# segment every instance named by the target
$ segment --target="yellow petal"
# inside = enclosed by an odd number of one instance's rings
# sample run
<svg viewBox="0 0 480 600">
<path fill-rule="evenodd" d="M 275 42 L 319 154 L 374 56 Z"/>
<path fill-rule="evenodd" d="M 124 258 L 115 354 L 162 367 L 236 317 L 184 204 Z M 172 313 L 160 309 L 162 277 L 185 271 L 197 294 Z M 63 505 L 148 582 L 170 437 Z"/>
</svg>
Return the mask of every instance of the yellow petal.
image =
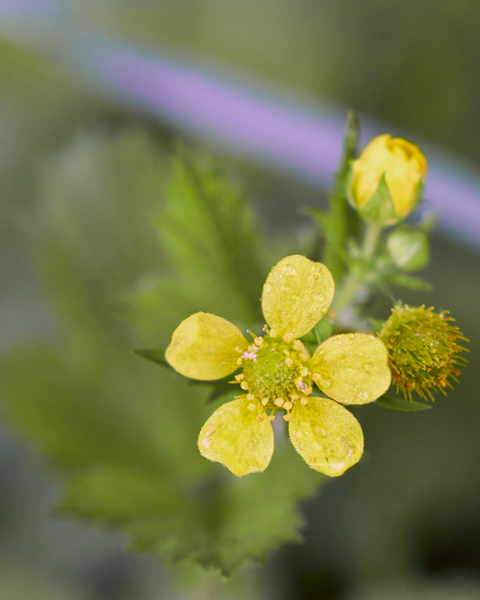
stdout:
<svg viewBox="0 0 480 600">
<path fill-rule="evenodd" d="M 272 426 L 266 415 L 264 407 L 259 403 L 255 403 L 255 410 L 251 411 L 248 407 L 252 407 L 252 403 L 244 397 L 223 405 L 215 411 L 202 428 L 199 436 L 198 445 L 201 454 L 209 460 L 223 464 L 235 475 L 242 476 L 251 473 L 264 471 L 270 462 L 274 446 L 274 436 Z M 256 417 L 263 418 L 260 422 Z"/>
<path fill-rule="evenodd" d="M 356 419 L 347 409 L 333 401 L 325 398 L 310 397 L 306 406 L 299 403 L 295 404 L 289 424 L 289 433 L 293 446 L 310 467 L 329 476 L 339 476 L 359 461 L 363 453 L 364 443 L 363 433 L 360 425 Z"/>
<path fill-rule="evenodd" d="M 375 400 L 389 389 L 391 382 L 391 373 L 388 362 L 388 354 L 385 345 L 376 336 L 357 333 L 335 335 L 321 344 L 315 352 L 310 362 L 310 368 L 313 373 L 313 379 L 324 393 L 335 400 L 347 404 L 364 404 Z"/>
<path fill-rule="evenodd" d="M 291 333 L 295 339 L 308 333 L 325 314 L 328 310 L 333 298 L 335 286 L 332 276 L 327 267 L 320 263 L 313 262 L 300 255 L 293 255 L 283 259 L 272 269 L 263 288 L 262 305 L 264 316 L 268 324 L 282 336 L 286 333 Z"/>
<path fill-rule="evenodd" d="M 166 359 L 176 371 L 190 378 L 201 380 L 214 380 L 227 376 L 238 368 L 237 361 L 240 355 L 234 348 L 239 347 L 245 350 L 248 344 L 239 329 L 225 319 L 206 313 L 199 312 L 184 320 L 173 333 L 172 340 L 166 351 Z"/>
</svg>

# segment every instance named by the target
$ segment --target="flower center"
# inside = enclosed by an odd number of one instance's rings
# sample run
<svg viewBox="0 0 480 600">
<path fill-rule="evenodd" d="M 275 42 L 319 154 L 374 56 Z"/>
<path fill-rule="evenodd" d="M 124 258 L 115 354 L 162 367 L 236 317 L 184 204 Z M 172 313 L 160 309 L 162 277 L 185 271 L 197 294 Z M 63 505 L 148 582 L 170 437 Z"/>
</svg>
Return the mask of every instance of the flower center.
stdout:
<svg viewBox="0 0 480 600">
<path fill-rule="evenodd" d="M 248 391 L 248 397 L 252 402 L 252 411 L 255 407 L 254 401 L 260 402 L 273 413 L 280 408 L 287 410 L 286 420 L 290 420 L 290 410 L 297 400 L 306 403 L 306 397 L 312 393 L 312 384 L 311 373 L 304 363 L 311 357 L 300 340 L 293 340 L 292 335 L 287 333 L 283 338 L 276 335 L 274 330 L 267 331 L 267 335 L 263 337 L 256 337 L 253 344 L 242 355 L 238 362 L 243 366 L 243 373 L 235 377 L 244 391 Z"/>
</svg>

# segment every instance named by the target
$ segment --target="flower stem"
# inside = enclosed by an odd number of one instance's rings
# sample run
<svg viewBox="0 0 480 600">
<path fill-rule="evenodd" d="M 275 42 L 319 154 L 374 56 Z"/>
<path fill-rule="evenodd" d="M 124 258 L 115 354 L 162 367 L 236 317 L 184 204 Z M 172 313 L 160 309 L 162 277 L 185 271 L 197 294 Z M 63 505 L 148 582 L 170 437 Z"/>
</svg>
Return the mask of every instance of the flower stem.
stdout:
<svg viewBox="0 0 480 600">
<path fill-rule="evenodd" d="M 358 261 L 355 262 L 350 271 L 345 278 L 342 286 L 335 298 L 331 308 L 338 314 L 354 303 L 360 289 L 365 287 L 365 282 L 366 276 L 371 268 L 371 262 L 378 244 L 379 238 L 383 229 L 383 225 L 375 222 L 366 222 L 366 226 L 361 255 Z"/>
</svg>

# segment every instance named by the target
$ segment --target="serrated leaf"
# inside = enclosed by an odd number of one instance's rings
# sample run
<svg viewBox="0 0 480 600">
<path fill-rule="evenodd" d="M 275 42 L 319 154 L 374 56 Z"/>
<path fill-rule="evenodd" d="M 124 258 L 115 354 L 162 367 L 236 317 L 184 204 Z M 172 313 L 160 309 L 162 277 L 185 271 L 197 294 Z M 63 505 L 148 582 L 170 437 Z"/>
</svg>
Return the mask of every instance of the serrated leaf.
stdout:
<svg viewBox="0 0 480 600">
<path fill-rule="evenodd" d="M 376 404 L 382 407 L 394 410 L 407 411 L 420 411 L 430 409 L 432 408 L 432 406 L 422 403 L 414 401 L 401 398 L 397 398 L 385 395 L 376 400 Z"/>
<path fill-rule="evenodd" d="M 252 210 L 245 197 L 223 179 L 216 168 L 202 163 L 184 148 L 174 160 L 171 179 L 165 191 L 166 202 L 156 222 L 164 246 L 172 260 L 186 295 L 194 297 L 203 311 L 221 315 L 229 320 L 240 320 L 249 323 L 262 319 L 259 298 L 266 275 L 260 256 L 261 239 Z"/>
<path fill-rule="evenodd" d="M 386 278 L 389 283 L 401 286 L 409 289 L 421 291 L 428 291 L 432 289 L 432 285 L 418 277 L 408 275 L 404 274 L 396 274 L 398 275 L 393 275 Z"/>
<path fill-rule="evenodd" d="M 235 263 L 220 263 L 216 251 L 225 247 L 200 237 L 198 243 L 180 240 L 183 234 L 188 237 L 201 223 L 183 207 L 178 221 L 170 213 L 166 222 L 177 227 L 180 255 L 204 251 L 200 272 L 194 272 L 200 259 L 166 279 L 158 238 L 151 221 L 152 201 L 160 196 L 155 167 L 156 150 L 137 136 L 125 135 L 121 138 L 85 140 L 55 161 L 44 183 L 38 245 L 34 249 L 50 294 L 63 318 L 56 341 L 15 349 L 0 359 L 0 392 L 3 414 L 11 427 L 30 442 L 60 474 L 66 488 L 58 508 L 61 513 L 126 533 L 132 550 L 165 555 L 170 562 L 190 560 L 228 573 L 246 559 L 262 560 L 270 550 L 284 542 L 300 541 L 298 501 L 313 493 L 324 479 L 305 465 L 286 437 L 277 439 L 273 460 L 265 472 L 238 479 L 221 466 L 204 459 L 196 449 L 199 431 L 215 407 L 205 405 L 208 388 L 191 384 L 165 369 L 157 369 L 131 355 L 131 347 L 145 347 L 146 330 L 154 331 L 152 346 L 162 347 L 177 324 L 172 315 L 200 302 L 216 300 L 222 317 L 225 309 L 251 318 L 251 311 L 239 284 L 223 279 Z M 249 270 L 251 231 L 241 225 L 243 205 L 239 199 L 222 201 L 223 193 L 208 196 L 218 204 L 209 214 L 219 215 L 220 206 L 227 212 L 227 235 L 233 234 L 233 222 L 238 218 L 235 243 L 244 253 L 244 270 Z M 260 295 L 263 276 L 257 288 L 250 281 L 247 294 Z M 225 185 L 214 176 L 212 186 L 218 191 Z M 189 202 L 199 203 L 189 190 Z M 230 213 L 230 203 L 238 210 Z M 206 285 L 199 283 L 205 274 Z"/>
</svg>

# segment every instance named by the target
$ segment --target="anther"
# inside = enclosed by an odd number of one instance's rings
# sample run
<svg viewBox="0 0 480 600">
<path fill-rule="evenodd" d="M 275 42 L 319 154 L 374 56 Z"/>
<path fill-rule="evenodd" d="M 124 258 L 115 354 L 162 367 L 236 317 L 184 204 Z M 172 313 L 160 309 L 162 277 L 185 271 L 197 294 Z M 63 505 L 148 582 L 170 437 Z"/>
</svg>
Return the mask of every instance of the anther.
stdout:
<svg viewBox="0 0 480 600">
<path fill-rule="evenodd" d="M 300 373 L 303 377 L 306 377 L 309 373 L 309 372 L 308 368 L 304 366 L 301 370 Z"/>
<path fill-rule="evenodd" d="M 259 422 L 262 422 L 265 418 L 265 416 L 261 414 L 259 414 L 256 416 L 256 420 Z"/>
<path fill-rule="evenodd" d="M 277 398 L 274 400 L 274 404 L 279 407 L 282 407 L 284 403 L 284 400 L 281 398 Z"/>
<path fill-rule="evenodd" d="M 270 329 L 270 334 L 269 332 L 270 337 L 274 338 L 277 337 L 277 333 L 275 329 Z"/>
<path fill-rule="evenodd" d="M 293 361 L 289 356 L 287 359 L 286 357 L 285 364 L 287 367 L 291 367 L 293 365 Z"/>
<path fill-rule="evenodd" d="M 256 337 L 254 341 L 254 342 L 257 347 L 261 347 L 263 344 L 263 337 Z"/>
<path fill-rule="evenodd" d="M 269 421 L 272 422 L 275 420 L 275 415 L 271 414 L 273 415 L 269 415 L 268 418 Z"/>
<path fill-rule="evenodd" d="M 254 394 L 250 393 L 247 396 L 247 400 L 251 401 L 255 400 L 255 398 Z"/>
<path fill-rule="evenodd" d="M 300 401 L 302 405 L 306 406 L 308 403 L 308 399 L 306 397 L 302 397 Z"/>
<path fill-rule="evenodd" d="M 286 356 L 289 356 L 290 355 L 290 351 L 286 348 L 285 349 L 284 347 L 283 352 Z"/>
<path fill-rule="evenodd" d="M 257 349 L 253 344 L 248 346 L 248 352 L 250 353 Z"/>
<path fill-rule="evenodd" d="M 253 403 L 250 403 L 247 407 L 249 411 L 255 411 L 256 407 L 257 406 Z"/>
<path fill-rule="evenodd" d="M 246 381 L 242 381 L 240 384 L 241 388 L 244 390 L 248 390 L 249 388 L 249 386 L 247 382 Z"/>
<path fill-rule="evenodd" d="M 241 357 L 237 359 L 237 365 L 241 365 L 243 361 L 243 358 Z"/>
<path fill-rule="evenodd" d="M 235 348 L 235 352 L 236 351 L 239 353 L 243 353 L 244 349 L 239 346 L 236 346 Z"/>
<path fill-rule="evenodd" d="M 303 350 L 304 346 L 302 342 L 300 340 L 296 340 L 293 345 L 293 348 L 298 351 L 299 351 Z"/>
<path fill-rule="evenodd" d="M 288 401 L 283 404 L 283 408 L 288 411 L 289 410 L 292 408 L 293 404 L 289 401 Z"/>
<path fill-rule="evenodd" d="M 290 343 L 292 341 L 293 337 L 293 333 L 285 333 L 283 337 L 283 338 L 286 343 Z"/>
<path fill-rule="evenodd" d="M 245 377 L 243 373 L 239 374 L 234 376 L 238 383 L 239 382 L 245 378 L 243 377 Z"/>
<path fill-rule="evenodd" d="M 262 405 L 265 406 L 268 404 L 269 400 L 269 398 L 267 397 L 261 400 Z"/>
<path fill-rule="evenodd" d="M 283 419 L 288 422 L 289 421 L 293 418 L 292 417 L 291 413 L 288 413 L 283 416 Z"/>
</svg>

